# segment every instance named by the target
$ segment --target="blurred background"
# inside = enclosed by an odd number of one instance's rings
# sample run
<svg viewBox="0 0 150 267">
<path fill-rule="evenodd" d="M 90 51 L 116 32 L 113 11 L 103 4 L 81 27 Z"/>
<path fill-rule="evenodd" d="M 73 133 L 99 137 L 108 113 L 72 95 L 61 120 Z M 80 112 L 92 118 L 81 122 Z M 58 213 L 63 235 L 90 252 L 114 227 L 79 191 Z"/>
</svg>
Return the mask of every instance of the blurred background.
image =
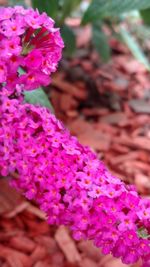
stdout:
<svg viewBox="0 0 150 267">
<path fill-rule="evenodd" d="M 53 108 L 57 117 L 63 121 L 70 130 L 72 134 L 77 136 L 82 144 L 89 145 L 106 164 L 113 174 L 128 184 L 134 184 L 139 192 L 143 197 L 150 198 L 150 74 L 150 0 L 95 0 L 91 1 L 85 0 L 35 0 L 15 1 L 0 0 L 0 6 L 16 5 L 31 6 L 38 8 L 40 12 L 44 11 L 56 21 L 56 26 L 60 27 L 65 46 L 62 59 L 57 72 L 53 75 L 51 85 L 47 88 L 41 88 L 37 98 L 37 90 L 28 95 L 28 101 L 32 103 L 40 103 L 42 98 L 42 104 Z M 45 216 L 33 203 L 29 203 L 8 187 L 7 180 L 0 179 L 0 267 L 59 267 L 63 266 L 96 267 L 126 267 L 118 260 L 109 256 L 102 256 L 99 251 L 89 242 L 75 242 L 65 227 L 49 227 L 45 221 Z M 139 261 L 134 267 L 142 266 Z"/>
</svg>

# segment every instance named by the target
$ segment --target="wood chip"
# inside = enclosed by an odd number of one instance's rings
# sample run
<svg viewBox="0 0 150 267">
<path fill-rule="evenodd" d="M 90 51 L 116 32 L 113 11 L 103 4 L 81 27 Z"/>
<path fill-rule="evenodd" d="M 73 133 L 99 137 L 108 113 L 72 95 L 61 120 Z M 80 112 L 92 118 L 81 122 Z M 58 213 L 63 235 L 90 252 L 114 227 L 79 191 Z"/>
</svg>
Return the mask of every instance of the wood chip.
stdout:
<svg viewBox="0 0 150 267">
<path fill-rule="evenodd" d="M 0 214 L 6 213 L 11 211 L 18 205 L 22 202 L 22 197 L 21 199 L 20 194 L 17 193 L 16 190 L 12 189 L 9 185 L 9 181 L 11 180 L 4 178 L 6 179 L 0 179 L 0 188 L 1 192 L 0 197 Z"/>
<path fill-rule="evenodd" d="M 44 247 L 49 255 L 56 253 L 59 249 L 57 244 L 54 238 L 53 238 L 49 236 L 44 236 L 40 235 L 42 236 L 35 237 L 35 241 L 37 242 Z"/>
<path fill-rule="evenodd" d="M 21 251 L 28 253 L 31 253 L 35 248 L 35 244 L 32 240 L 27 237 L 23 236 L 14 236 L 16 237 L 12 237 L 9 243 L 10 246 L 15 249 Z"/>
<path fill-rule="evenodd" d="M 102 257 L 100 250 L 100 249 L 94 246 L 92 241 L 80 241 L 78 245 L 79 250 L 83 253 L 85 254 L 83 255 L 88 255 L 88 257 L 95 261 L 99 262 Z"/>
<path fill-rule="evenodd" d="M 38 208 L 30 204 L 29 206 L 28 204 L 27 210 L 38 217 L 39 218 L 43 220 L 46 220 L 46 216 L 45 213 Z"/>
<path fill-rule="evenodd" d="M 147 100 L 137 99 L 132 99 L 134 100 L 130 100 L 129 103 L 130 107 L 137 113 L 145 113 L 150 114 L 150 102 L 146 101 Z"/>
<path fill-rule="evenodd" d="M 32 265 L 36 263 L 38 261 L 39 261 L 43 260 L 46 256 L 46 251 L 44 247 L 40 245 L 38 245 L 35 249 L 30 256 L 30 257 L 32 264 Z"/>
<path fill-rule="evenodd" d="M 117 112 L 107 115 L 101 117 L 100 121 L 110 124 L 115 124 L 116 126 L 116 124 L 120 126 L 124 126 L 128 125 L 129 122 L 127 117 L 126 114 L 125 114 L 122 112 Z"/>
<path fill-rule="evenodd" d="M 25 202 L 24 200 L 24 202 L 18 205 L 17 206 L 14 210 L 13 208 L 13 211 L 10 212 L 5 214 L 5 217 L 8 218 L 12 218 L 16 216 L 18 214 L 22 212 L 29 206 L 29 202 Z"/>
<path fill-rule="evenodd" d="M 134 139 L 127 136 L 122 136 L 124 137 L 114 138 L 113 140 L 118 143 L 121 144 L 127 145 L 133 148 L 142 149 L 150 151 L 150 139 L 146 137 L 135 137 Z"/>
<path fill-rule="evenodd" d="M 63 252 L 65 256 L 68 261 L 68 262 L 73 263 L 79 262 L 81 259 L 81 257 L 78 251 L 74 241 L 73 241 L 68 232 L 64 226 L 62 226 L 58 228 L 55 235 L 55 239 L 58 244 L 58 245 Z"/>
<path fill-rule="evenodd" d="M 56 78 L 56 75 L 52 81 L 52 85 L 58 88 L 63 91 L 63 92 L 68 93 L 73 96 L 77 98 L 77 99 L 84 100 L 86 99 L 87 95 L 87 93 L 79 88 L 72 84 L 67 82 L 67 81 L 62 80 L 57 76 Z"/>
<path fill-rule="evenodd" d="M 93 149 L 97 151 L 108 151 L 110 146 L 111 140 L 111 138 L 109 134 L 107 133 L 104 134 L 100 132 L 96 131 L 92 129 L 90 131 L 86 132 L 83 133 L 78 136 L 79 140 L 83 145 L 87 145 L 91 147 Z"/>
<path fill-rule="evenodd" d="M 1 245 L 0 246 L 0 257 L 6 260 L 7 260 L 11 267 L 29 267 L 31 266 L 31 262 L 29 257 L 23 253 L 6 247 Z"/>
<path fill-rule="evenodd" d="M 98 267 L 97 263 L 87 257 L 83 259 L 82 259 L 80 263 L 79 261 L 79 267 L 86 267 L 84 266 L 89 267 Z"/>
</svg>

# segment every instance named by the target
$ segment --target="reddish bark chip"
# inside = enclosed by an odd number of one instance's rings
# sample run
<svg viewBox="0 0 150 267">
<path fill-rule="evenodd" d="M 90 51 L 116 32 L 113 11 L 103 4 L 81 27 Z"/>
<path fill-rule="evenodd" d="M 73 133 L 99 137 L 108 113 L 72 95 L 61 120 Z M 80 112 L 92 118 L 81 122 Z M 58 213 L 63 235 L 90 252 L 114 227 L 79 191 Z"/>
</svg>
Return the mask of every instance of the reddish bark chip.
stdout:
<svg viewBox="0 0 150 267">
<path fill-rule="evenodd" d="M 30 257 L 32 264 L 34 264 L 38 261 L 39 261 L 43 260 L 46 256 L 47 253 L 46 252 L 45 248 L 42 246 L 38 245 L 32 253 Z"/>
<path fill-rule="evenodd" d="M 81 257 L 78 251 L 74 241 L 73 241 L 65 227 L 62 226 L 58 228 L 55 235 L 55 239 L 58 244 L 60 248 L 63 252 L 67 260 L 71 263 L 75 263 L 80 261 L 81 259 Z"/>
<path fill-rule="evenodd" d="M 50 254 L 50 255 L 57 252 L 59 249 L 59 248 L 54 238 L 47 236 L 41 236 L 43 235 L 36 237 L 35 240 L 37 242 L 45 248 L 48 254 Z"/>
<path fill-rule="evenodd" d="M 102 257 L 100 250 L 100 249 L 95 247 L 91 241 L 81 241 L 80 243 L 79 241 L 78 247 L 81 252 L 86 256 L 87 256 L 93 260 L 98 262 Z"/>
<path fill-rule="evenodd" d="M 79 264 L 79 267 L 86 267 L 84 266 L 89 267 L 98 267 L 98 264 L 92 260 L 88 258 L 84 258 L 84 260 L 83 258 Z"/>
<path fill-rule="evenodd" d="M 28 256 L 21 252 L 19 252 L 16 250 L 8 248 L 4 246 L 0 245 L 0 258 L 4 259 L 8 262 L 11 267 L 30 267 L 31 265 L 30 258 Z"/>
<path fill-rule="evenodd" d="M 27 237 L 23 236 L 17 236 L 12 238 L 11 239 L 9 245 L 13 248 L 17 250 L 18 250 L 22 251 L 26 253 L 30 253 L 34 250 L 35 246 L 35 244 L 32 240 Z"/>
</svg>

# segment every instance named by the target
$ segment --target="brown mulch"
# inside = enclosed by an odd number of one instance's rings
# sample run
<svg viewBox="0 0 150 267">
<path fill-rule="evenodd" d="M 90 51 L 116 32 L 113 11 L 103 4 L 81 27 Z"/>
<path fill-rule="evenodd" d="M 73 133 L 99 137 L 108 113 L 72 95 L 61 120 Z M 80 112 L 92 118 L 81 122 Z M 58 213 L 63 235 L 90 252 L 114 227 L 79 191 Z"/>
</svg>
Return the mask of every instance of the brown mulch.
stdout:
<svg viewBox="0 0 150 267">
<path fill-rule="evenodd" d="M 39 208 L 27 201 L 9 187 L 9 181 L 2 179 L 0 181 L 0 234 L 0 267 L 125 267 L 126 265 L 122 264 L 120 260 L 112 258 L 110 255 L 106 256 L 102 256 L 99 249 L 93 246 L 91 242 L 83 242 L 85 241 L 76 242 L 72 239 L 69 230 L 63 226 L 57 227 L 53 227 L 48 225 L 45 220 L 45 214 L 38 209 Z M 132 265 L 132 267 L 140 267 L 140 264 Z"/>
<path fill-rule="evenodd" d="M 134 183 L 140 193 L 146 197 L 150 195 L 150 159 L 149 155 L 150 149 L 150 74 L 145 70 L 143 66 L 134 59 L 123 45 L 114 40 L 110 41 L 113 49 L 113 56 L 111 61 L 107 64 L 102 64 L 96 53 L 82 47 L 87 40 L 81 40 L 78 43 L 79 48 L 76 57 L 71 60 L 63 60 L 59 72 L 53 76 L 50 97 L 54 106 L 57 117 L 63 121 L 70 130 L 72 134 L 76 135 L 83 144 L 91 146 L 98 154 L 99 158 L 103 160 L 112 172 L 127 183 Z M 102 256 L 99 249 L 95 248 L 91 242 L 76 242 L 72 239 L 70 231 L 64 227 L 53 227 L 48 225 L 45 220 L 45 215 L 34 204 L 27 201 L 10 188 L 7 180 L 1 179 L 0 182 L 0 267 L 126 267 L 120 260 L 112 258 L 110 255 L 106 256 Z M 140 267 L 140 263 L 131 266 Z"/>
<path fill-rule="evenodd" d="M 8 5 L 8 0 L 0 0 L 0 6 L 3 6 Z"/>
<path fill-rule="evenodd" d="M 54 75 L 51 90 L 51 100 L 55 108 L 56 114 L 66 125 L 70 130 L 72 134 L 77 136 L 82 144 L 88 145 L 97 152 L 99 156 L 116 176 L 122 179 L 127 183 L 131 183 L 135 184 L 140 194 L 150 195 L 150 159 L 149 155 L 150 151 L 150 73 L 138 62 L 130 54 L 126 47 L 112 39 L 111 45 L 113 50 L 112 60 L 107 64 L 102 64 L 95 52 L 91 52 L 81 49 L 77 50 L 79 55 L 70 61 L 62 60 L 62 69 Z"/>
</svg>

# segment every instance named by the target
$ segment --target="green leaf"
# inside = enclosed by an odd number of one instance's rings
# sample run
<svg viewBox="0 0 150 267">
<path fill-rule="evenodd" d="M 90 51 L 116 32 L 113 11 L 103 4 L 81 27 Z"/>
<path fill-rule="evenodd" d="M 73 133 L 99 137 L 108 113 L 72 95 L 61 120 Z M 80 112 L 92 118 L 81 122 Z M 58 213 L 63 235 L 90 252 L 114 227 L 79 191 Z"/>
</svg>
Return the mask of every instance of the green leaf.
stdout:
<svg viewBox="0 0 150 267">
<path fill-rule="evenodd" d="M 25 70 L 21 67 L 19 67 L 18 71 L 19 75 L 21 75 L 26 74 Z"/>
<path fill-rule="evenodd" d="M 143 20 L 146 25 L 150 25 L 150 8 L 142 10 L 141 9 L 140 14 Z"/>
<path fill-rule="evenodd" d="M 121 36 L 123 40 L 127 45 L 136 59 L 140 62 L 145 66 L 147 70 L 150 70 L 150 63 L 138 43 L 135 39 L 125 28 L 121 27 L 120 32 Z"/>
<path fill-rule="evenodd" d="M 36 104 L 47 107 L 53 112 L 53 108 L 46 94 L 42 88 L 40 88 L 30 91 L 24 91 L 25 102 L 31 103 L 32 104 Z"/>
<path fill-rule="evenodd" d="M 41 12 L 45 12 L 51 17 L 54 19 L 56 18 L 59 6 L 59 0 L 32 0 L 32 6 L 35 8 L 39 8 L 37 9 Z"/>
<path fill-rule="evenodd" d="M 103 61 L 106 62 L 110 59 L 111 54 L 111 50 L 109 45 L 107 36 L 105 34 L 102 30 L 98 25 L 93 25 L 93 36 L 92 40 L 93 44 Z"/>
<path fill-rule="evenodd" d="M 64 24 L 61 29 L 61 34 L 65 44 L 65 49 L 64 51 L 67 56 L 72 56 L 75 51 L 76 47 L 76 40 L 75 35 L 74 33 L 70 27 Z"/>
<path fill-rule="evenodd" d="M 128 12 L 134 10 L 140 10 L 145 9 L 150 7 L 150 0 L 93 0 L 92 2 L 85 13 L 82 20 L 82 24 L 84 24 L 95 21 L 99 19 L 108 17 L 112 16 L 116 16 L 122 13 Z"/>
<path fill-rule="evenodd" d="M 13 6 L 17 5 L 21 5 L 26 6 L 25 1 L 23 0 L 10 0 L 9 3 L 9 5 L 13 5 Z"/>
<path fill-rule="evenodd" d="M 138 229 L 137 232 L 137 233 L 140 238 L 147 239 L 150 237 L 150 235 L 148 235 L 148 233 L 147 229 L 146 229 L 142 227 Z"/>
<path fill-rule="evenodd" d="M 68 0 L 63 0 L 62 7 L 62 11 L 61 9 L 62 13 L 62 16 L 60 20 L 61 20 L 61 24 L 64 22 L 65 18 L 69 16 L 74 9 L 81 3 L 81 0 L 72 0 L 74 1 Z"/>
</svg>

